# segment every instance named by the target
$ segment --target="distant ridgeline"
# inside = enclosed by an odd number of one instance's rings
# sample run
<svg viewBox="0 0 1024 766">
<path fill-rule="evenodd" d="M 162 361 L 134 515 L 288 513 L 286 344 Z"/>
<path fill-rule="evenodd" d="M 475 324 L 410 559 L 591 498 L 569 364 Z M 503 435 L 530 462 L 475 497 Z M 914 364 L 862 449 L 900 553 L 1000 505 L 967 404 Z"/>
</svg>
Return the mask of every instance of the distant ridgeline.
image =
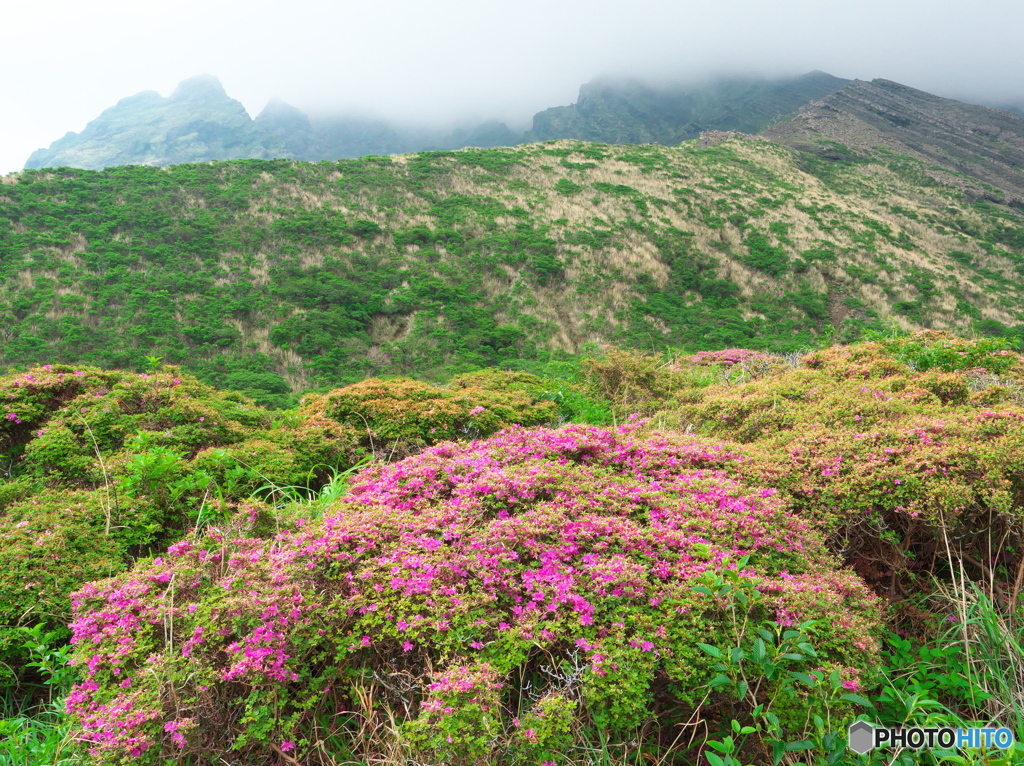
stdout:
<svg viewBox="0 0 1024 766">
<path fill-rule="evenodd" d="M 275 98 L 253 121 L 241 103 L 229 97 L 215 77 L 204 75 L 184 81 L 168 99 L 150 90 L 124 99 L 88 124 L 81 134 L 69 133 L 46 149 L 37 150 L 25 164 L 28 169 L 65 166 L 96 170 L 126 164 L 164 165 L 215 160 L 288 158 L 312 161 L 459 148 L 510 146 L 530 141 L 568 138 L 613 143 L 656 143 L 671 145 L 697 137 L 703 129 L 758 131 L 779 115 L 789 114 L 805 103 L 837 91 L 849 82 L 818 71 L 799 77 L 770 80 L 755 78 L 723 78 L 696 86 L 650 86 L 634 80 L 596 80 L 582 86 L 577 104 L 545 110 L 535 116 L 533 130 L 518 134 L 497 120 L 454 130 L 401 127 L 382 121 L 351 116 L 313 117 Z"/>
<path fill-rule="evenodd" d="M 932 328 L 995 335 L 1019 335 L 1024 317 L 1024 243 L 1019 186 L 1024 120 L 880 82 L 850 84 L 862 97 L 831 96 L 771 130 L 791 147 L 750 136 L 710 133 L 676 147 L 610 145 L 564 140 L 505 149 L 474 149 L 311 163 L 280 159 L 89 170 L 29 171 L 6 177 L 0 192 L 0 367 L 60 361 L 142 369 L 150 356 L 181 364 L 208 382 L 273 396 L 375 376 L 407 373 L 438 380 L 460 371 L 496 365 L 526 369 L 607 341 L 646 350 L 742 347 L 784 351 L 813 346 L 826 337 L 854 340 L 867 328 Z M 954 132 L 970 144 L 958 157 L 942 153 Z M 866 98 L 879 106 L 857 113 Z"/>
</svg>

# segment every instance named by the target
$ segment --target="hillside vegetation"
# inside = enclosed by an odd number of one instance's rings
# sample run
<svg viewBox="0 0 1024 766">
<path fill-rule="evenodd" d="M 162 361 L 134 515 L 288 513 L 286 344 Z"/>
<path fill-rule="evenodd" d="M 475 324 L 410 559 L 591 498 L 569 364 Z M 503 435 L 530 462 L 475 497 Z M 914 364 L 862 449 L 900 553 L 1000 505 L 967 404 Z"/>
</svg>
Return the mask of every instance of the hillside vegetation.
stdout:
<svg viewBox="0 0 1024 766">
<path fill-rule="evenodd" d="M 939 184 L 924 161 L 890 154 L 799 153 L 760 139 L 717 135 L 676 146 L 612 146 L 565 141 L 503 149 L 457 151 L 315 163 L 252 160 L 195 165 L 25 172 L 3 178 L 0 199 L 0 364 L 12 367 L 52 361 L 143 370 L 149 356 L 180 365 L 209 383 L 248 392 L 267 404 L 286 406 L 291 392 L 385 374 L 412 374 L 438 379 L 486 365 L 533 367 L 609 340 L 633 348 L 712 350 L 734 345 L 789 352 L 832 336 L 851 341 L 868 327 L 932 328 L 1003 335 L 1017 332 L 1022 319 L 1020 275 L 1024 269 L 1024 234 L 1017 211 Z"/>
<path fill-rule="evenodd" d="M 0 428 L 6 471 L 0 478 L 0 581 L 5 718 L 0 719 L 0 762 L 60 764 L 386 764 L 745 764 L 852 763 L 844 727 L 857 716 L 886 725 L 1006 725 L 1024 734 L 1024 699 L 1016 673 L 1024 654 L 1020 509 L 1024 501 L 1024 360 L 1002 339 L 966 341 L 933 330 L 787 356 L 740 349 L 658 357 L 613 348 L 581 362 L 561 404 L 543 400 L 557 381 L 491 369 L 457 377 L 444 389 L 412 380 L 371 380 L 308 398 L 295 410 L 271 413 L 239 394 L 218 392 L 168 366 L 137 374 L 49 365 L 0 379 L 6 413 Z M 1021 763 L 1017 752 L 882 751 L 856 760 L 863 764 Z M 620 425 L 559 424 L 568 394 L 597 405 Z"/>
</svg>

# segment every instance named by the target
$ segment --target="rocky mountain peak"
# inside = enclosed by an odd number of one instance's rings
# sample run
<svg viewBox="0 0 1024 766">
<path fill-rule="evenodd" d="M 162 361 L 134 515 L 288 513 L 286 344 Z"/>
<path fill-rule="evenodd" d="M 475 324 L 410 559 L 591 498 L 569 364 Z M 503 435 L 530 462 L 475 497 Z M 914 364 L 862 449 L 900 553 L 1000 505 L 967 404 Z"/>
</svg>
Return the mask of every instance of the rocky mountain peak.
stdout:
<svg viewBox="0 0 1024 766">
<path fill-rule="evenodd" d="M 66 166 L 93 169 L 129 164 L 166 165 L 187 162 L 252 158 L 287 157 L 292 156 L 276 136 L 262 132 L 254 123 L 241 103 L 229 97 L 217 77 L 206 74 L 184 80 L 166 99 L 153 91 L 146 91 L 122 100 L 90 122 L 80 134 L 69 134 L 45 149 L 37 150 L 28 160 L 26 168 Z"/>
<path fill-rule="evenodd" d="M 218 78 L 209 74 L 201 74 L 181 82 L 173 92 L 170 98 L 176 100 L 196 100 L 229 99 L 228 95 Z"/>
</svg>

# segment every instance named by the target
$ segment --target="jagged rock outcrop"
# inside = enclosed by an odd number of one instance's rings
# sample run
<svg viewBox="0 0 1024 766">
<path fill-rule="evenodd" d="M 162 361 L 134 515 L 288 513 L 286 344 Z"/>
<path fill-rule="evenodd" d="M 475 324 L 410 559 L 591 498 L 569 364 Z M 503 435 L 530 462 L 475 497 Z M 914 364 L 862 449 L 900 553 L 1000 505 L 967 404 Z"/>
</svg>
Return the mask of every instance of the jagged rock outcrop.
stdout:
<svg viewBox="0 0 1024 766">
<path fill-rule="evenodd" d="M 206 74 L 183 81 L 170 97 L 164 98 L 154 91 L 146 91 L 124 99 L 88 124 L 81 134 L 70 132 L 48 148 L 35 151 L 26 164 L 26 168 L 67 166 L 88 169 L 96 169 L 127 164 L 164 165 L 215 160 L 284 157 L 292 156 L 278 138 L 255 125 L 242 104 L 227 95 L 217 78 Z"/>
<path fill-rule="evenodd" d="M 794 119 L 773 125 L 762 132 L 763 136 L 796 149 L 815 152 L 833 160 L 848 156 L 850 151 L 863 156 L 883 152 L 912 157 L 929 164 L 931 178 L 940 183 L 961 188 L 970 196 L 1018 206 L 1024 205 L 1024 118 L 1006 111 L 942 98 L 889 80 L 877 79 L 870 82 L 855 80 L 840 91 L 802 107 Z"/>
<path fill-rule="evenodd" d="M 535 115 L 532 130 L 527 133 L 527 140 L 548 140 L 566 138 L 614 143 L 655 143 L 671 146 L 696 137 L 704 130 L 735 130 L 755 134 L 777 117 L 791 113 L 810 101 L 831 94 L 845 86 L 849 81 L 816 70 L 800 77 L 771 80 L 756 78 L 722 78 L 698 86 L 681 84 L 654 86 L 635 80 L 598 79 L 582 86 L 577 104 L 548 109 Z"/>
</svg>

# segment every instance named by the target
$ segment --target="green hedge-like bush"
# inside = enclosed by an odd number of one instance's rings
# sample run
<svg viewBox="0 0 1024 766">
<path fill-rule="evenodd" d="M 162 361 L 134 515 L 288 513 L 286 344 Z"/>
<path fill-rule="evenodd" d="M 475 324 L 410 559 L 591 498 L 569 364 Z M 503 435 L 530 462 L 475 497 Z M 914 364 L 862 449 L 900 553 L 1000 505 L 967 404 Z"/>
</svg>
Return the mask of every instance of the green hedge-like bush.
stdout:
<svg viewBox="0 0 1024 766">
<path fill-rule="evenodd" d="M 324 394 L 306 397 L 298 412 L 304 417 L 325 417 L 351 427 L 362 436 L 362 445 L 378 454 L 403 456 L 440 441 L 488 436 L 513 424 L 527 426 L 551 423 L 557 416 L 556 404 L 539 400 L 519 388 L 525 374 L 495 371 L 461 376 L 451 390 L 405 378 L 387 380 L 371 379 Z"/>
</svg>

